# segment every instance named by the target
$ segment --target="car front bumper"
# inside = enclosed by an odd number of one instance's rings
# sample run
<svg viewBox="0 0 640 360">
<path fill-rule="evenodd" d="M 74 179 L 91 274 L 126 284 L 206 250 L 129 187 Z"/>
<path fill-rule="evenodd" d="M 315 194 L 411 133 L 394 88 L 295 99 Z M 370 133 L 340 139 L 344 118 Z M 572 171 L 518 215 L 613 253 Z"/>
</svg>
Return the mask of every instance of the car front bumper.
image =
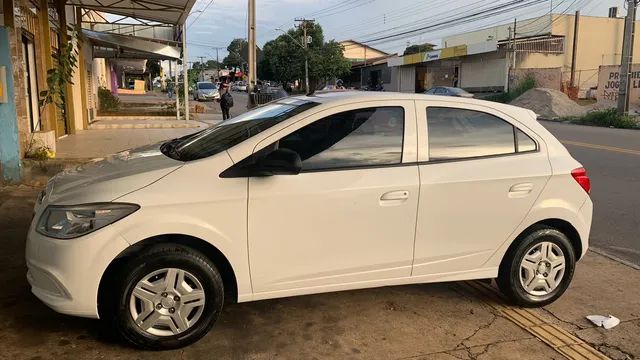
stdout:
<svg viewBox="0 0 640 360">
<path fill-rule="evenodd" d="M 92 318 L 98 318 L 97 298 L 100 281 L 107 267 L 116 256 L 130 245 L 109 226 L 87 235 L 76 239 L 62 240 L 46 237 L 36 232 L 32 223 L 27 239 L 26 247 L 27 279 L 35 296 L 55 311 L 66 314 Z"/>
</svg>

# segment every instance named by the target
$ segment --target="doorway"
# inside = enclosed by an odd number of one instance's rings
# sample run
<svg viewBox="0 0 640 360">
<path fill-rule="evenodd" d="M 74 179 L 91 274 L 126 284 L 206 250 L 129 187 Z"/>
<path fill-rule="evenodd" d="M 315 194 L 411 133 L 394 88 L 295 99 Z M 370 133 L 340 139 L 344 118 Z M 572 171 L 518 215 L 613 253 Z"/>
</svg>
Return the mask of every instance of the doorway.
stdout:
<svg viewBox="0 0 640 360">
<path fill-rule="evenodd" d="M 23 56 L 23 62 L 25 66 L 24 76 L 26 109 L 27 114 L 30 124 L 30 131 L 35 132 L 41 130 L 38 90 L 36 67 L 34 45 L 33 41 L 26 36 L 22 36 Z"/>
</svg>

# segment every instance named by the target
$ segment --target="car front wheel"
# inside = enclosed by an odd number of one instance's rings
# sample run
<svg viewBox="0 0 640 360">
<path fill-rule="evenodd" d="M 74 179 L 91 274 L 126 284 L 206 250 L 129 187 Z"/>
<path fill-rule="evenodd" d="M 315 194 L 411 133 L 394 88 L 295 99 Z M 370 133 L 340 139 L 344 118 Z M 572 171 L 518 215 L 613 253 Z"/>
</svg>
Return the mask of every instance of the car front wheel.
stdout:
<svg viewBox="0 0 640 360">
<path fill-rule="evenodd" d="M 214 264 L 202 254 L 191 249 L 175 245 L 164 245 L 150 249 L 129 260 L 121 270 L 121 281 L 113 287 L 115 296 L 112 300 L 113 325 L 117 333 L 128 342 L 140 348 L 156 350 L 174 349 L 188 345 L 198 340 L 208 332 L 219 316 L 224 299 L 224 291 L 222 279 Z"/>
<path fill-rule="evenodd" d="M 532 230 L 513 247 L 507 252 L 500 267 L 497 283 L 501 291 L 510 299 L 518 305 L 529 307 L 544 306 L 558 299 L 567 289 L 572 279 L 576 261 L 573 247 L 566 235 L 556 229 L 547 227 L 537 227 Z"/>
</svg>

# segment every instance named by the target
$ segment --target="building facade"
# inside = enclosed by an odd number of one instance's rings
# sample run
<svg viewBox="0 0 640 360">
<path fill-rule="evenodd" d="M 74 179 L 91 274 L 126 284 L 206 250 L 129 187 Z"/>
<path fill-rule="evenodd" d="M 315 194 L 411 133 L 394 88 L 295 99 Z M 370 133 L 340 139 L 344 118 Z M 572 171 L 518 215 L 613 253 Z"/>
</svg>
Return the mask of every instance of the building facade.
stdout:
<svg viewBox="0 0 640 360">
<path fill-rule="evenodd" d="M 389 61 L 389 66 L 399 68 L 393 73 L 398 74 L 393 80 L 401 91 L 420 92 L 437 85 L 456 86 L 475 93 L 504 91 L 516 85 L 525 73 L 535 77 L 539 86 L 561 89 L 569 89 L 572 70 L 572 61 L 576 15 L 552 14 L 544 16 L 442 38 L 442 49 L 413 56 L 398 57 Z M 575 90 L 581 98 L 586 96 L 590 89 L 597 87 L 599 67 L 603 65 L 620 65 L 624 19 L 615 17 L 580 16 L 578 21 L 576 65 L 573 70 L 575 75 Z M 634 46 L 634 56 L 640 56 L 640 46 Z M 415 84 L 411 85 L 408 73 L 414 73 Z"/>
<path fill-rule="evenodd" d="M 72 0 L 3 0 L 0 16 L 0 182 L 20 182 L 23 159 L 28 157 L 55 156 L 57 139 L 86 129 L 95 118 L 99 107 L 98 88 L 104 87 L 117 94 L 117 88 L 124 86 L 114 58 L 176 60 L 181 57 L 176 27 L 184 22 L 195 0 L 157 0 L 159 10 L 133 2 L 127 7 L 115 8 L 88 1 Z M 57 59 L 73 59 L 72 80 L 63 84 L 59 104 L 42 103 L 42 92 L 49 89 L 48 78 L 51 71 L 65 68 Z M 138 33 L 120 33 L 121 25 L 109 24 L 100 11 L 116 11 L 125 18 L 139 15 L 145 19 L 157 22 L 162 25 L 141 26 Z M 140 36 L 150 34 L 160 39 L 150 39 Z M 98 18 L 102 18 L 105 24 L 98 24 Z M 94 31 L 96 27 L 101 27 L 102 32 Z M 64 54 L 70 51 L 73 55 L 68 56 Z"/>
</svg>

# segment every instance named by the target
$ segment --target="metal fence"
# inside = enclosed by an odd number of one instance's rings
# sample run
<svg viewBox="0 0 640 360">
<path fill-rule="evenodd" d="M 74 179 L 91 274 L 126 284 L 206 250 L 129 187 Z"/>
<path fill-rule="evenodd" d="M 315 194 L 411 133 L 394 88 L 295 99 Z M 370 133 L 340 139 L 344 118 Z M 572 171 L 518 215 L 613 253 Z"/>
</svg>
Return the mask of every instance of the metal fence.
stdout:
<svg viewBox="0 0 640 360">
<path fill-rule="evenodd" d="M 263 105 L 275 100 L 286 97 L 288 96 L 287 92 L 282 89 L 277 89 L 275 90 L 271 90 L 267 92 L 253 93 L 249 95 L 252 99 L 252 103 L 258 106 Z"/>
<path fill-rule="evenodd" d="M 542 53 L 555 54 L 560 54 L 564 53 L 564 47 L 565 41 L 564 37 L 550 37 L 552 38 L 536 39 L 532 39 L 518 40 L 516 43 L 516 51 L 519 52 Z"/>
</svg>

